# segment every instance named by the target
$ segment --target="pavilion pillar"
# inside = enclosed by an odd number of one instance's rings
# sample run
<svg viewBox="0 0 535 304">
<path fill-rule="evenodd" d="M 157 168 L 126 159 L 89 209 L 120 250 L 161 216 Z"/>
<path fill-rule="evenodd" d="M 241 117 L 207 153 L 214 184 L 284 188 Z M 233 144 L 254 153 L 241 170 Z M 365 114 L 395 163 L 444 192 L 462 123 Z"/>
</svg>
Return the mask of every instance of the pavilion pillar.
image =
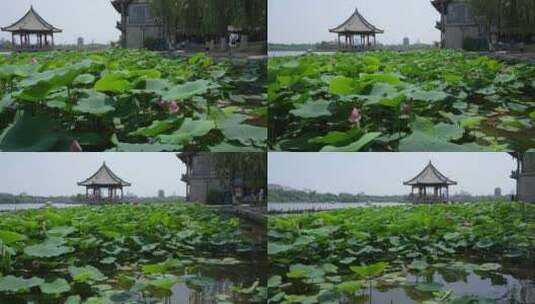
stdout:
<svg viewBox="0 0 535 304">
<path fill-rule="evenodd" d="M 55 44 L 54 41 L 54 36 L 52 32 L 51 36 L 52 42 L 52 46 L 53 48 Z"/>
<path fill-rule="evenodd" d="M 120 190 L 121 188 L 121 200 L 123 200 L 123 189 L 121 186 Z"/>
</svg>

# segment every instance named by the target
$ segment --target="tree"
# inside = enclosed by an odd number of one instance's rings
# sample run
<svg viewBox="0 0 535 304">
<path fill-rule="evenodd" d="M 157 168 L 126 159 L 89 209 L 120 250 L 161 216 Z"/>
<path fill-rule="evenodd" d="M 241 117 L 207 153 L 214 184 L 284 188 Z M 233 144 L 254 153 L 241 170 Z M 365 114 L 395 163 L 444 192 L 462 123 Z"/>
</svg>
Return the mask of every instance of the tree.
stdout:
<svg viewBox="0 0 535 304">
<path fill-rule="evenodd" d="M 474 16 L 479 19 L 484 23 L 488 33 L 490 34 L 491 29 L 495 28 L 500 37 L 505 37 L 525 40 L 530 36 L 535 34 L 535 1 L 531 0 L 467 0 L 469 6 Z"/>
<path fill-rule="evenodd" d="M 229 24 L 243 29 L 245 34 L 254 34 L 263 40 L 267 39 L 267 4 L 265 0 L 151 0 L 151 11 L 163 28 L 165 38 L 170 47 L 176 43 L 177 34 L 181 34 L 187 36 L 199 36 L 205 39 L 210 39 L 226 37 Z"/>
<path fill-rule="evenodd" d="M 214 160 L 216 169 L 216 175 L 225 183 L 227 187 L 232 187 L 235 180 L 240 179 L 242 180 L 243 184 L 253 188 L 266 188 L 267 184 L 266 178 L 267 174 L 267 158 L 266 153 L 213 153 L 212 156 Z"/>
</svg>

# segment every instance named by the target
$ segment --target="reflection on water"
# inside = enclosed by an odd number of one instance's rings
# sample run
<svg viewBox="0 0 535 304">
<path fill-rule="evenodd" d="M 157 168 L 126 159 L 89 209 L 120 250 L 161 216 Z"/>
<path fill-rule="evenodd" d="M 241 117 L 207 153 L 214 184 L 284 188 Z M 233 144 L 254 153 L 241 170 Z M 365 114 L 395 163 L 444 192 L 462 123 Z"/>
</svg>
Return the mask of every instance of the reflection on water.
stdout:
<svg viewBox="0 0 535 304">
<path fill-rule="evenodd" d="M 485 303 L 508 304 L 530 304 L 535 303 L 535 268 L 532 264 L 529 269 L 510 268 L 498 273 L 485 273 L 477 271 L 469 271 L 445 269 L 437 270 L 422 276 L 407 275 L 407 282 L 396 287 L 386 286 L 380 282 L 376 284 L 371 293 L 371 304 L 411 304 L 420 303 L 427 300 L 433 300 L 433 293 L 418 290 L 415 286 L 418 282 L 433 282 L 441 284 L 440 291 L 451 292 L 448 299 L 461 298 L 468 300 L 460 303 Z M 362 300 L 357 303 L 370 303 L 370 294 L 366 291 L 362 296 Z M 347 303 L 355 303 L 354 299 L 345 301 Z"/>
<path fill-rule="evenodd" d="M 240 223 L 240 229 L 242 233 L 255 242 L 255 247 L 254 251 L 240 256 L 239 259 L 243 263 L 237 265 L 215 266 L 203 266 L 196 275 L 203 278 L 201 286 L 192 286 L 185 283 L 181 283 L 174 286 L 172 290 L 173 295 L 162 300 L 164 304 L 215 304 L 219 302 L 217 297 L 223 295 L 229 296 L 233 294 L 233 287 L 251 287 L 257 280 L 261 281 L 259 286 L 266 286 L 267 282 L 268 267 L 266 247 L 266 225 L 258 224 L 242 220 Z M 232 301 L 234 303 L 246 303 L 248 302 Z"/>
</svg>

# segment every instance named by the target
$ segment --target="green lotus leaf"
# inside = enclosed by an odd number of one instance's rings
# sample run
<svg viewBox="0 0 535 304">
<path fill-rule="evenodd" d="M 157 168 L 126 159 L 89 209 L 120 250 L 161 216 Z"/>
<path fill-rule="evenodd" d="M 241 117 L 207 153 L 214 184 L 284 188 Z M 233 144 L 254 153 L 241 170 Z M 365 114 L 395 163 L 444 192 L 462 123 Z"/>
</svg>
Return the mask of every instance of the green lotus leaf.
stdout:
<svg viewBox="0 0 535 304">
<path fill-rule="evenodd" d="M 268 288 L 275 288 L 279 287 L 282 283 L 282 277 L 279 275 L 273 275 L 275 276 L 271 276 L 268 281 Z"/>
<path fill-rule="evenodd" d="M 59 227 L 55 227 L 47 231 L 47 233 L 48 235 L 64 237 L 69 235 L 75 232 L 76 230 L 76 228 L 69 226 L 57 226 Z"/>
<path fill-rule="evenodd" d="M 449 95 L 448 94 L 441 91 L 432 91 L 414 90 L 410 90 L 407 94 L 407 98 L 415 100 L 418 100 L 430 102 L 435 102 L 442 101 L 449 97 Z"/>
<path fill-rule="evenodd" d="M 212 130 L 216 128 L 215 122 L 212 120 L 193 120 L 190 118 L 186 118 L 182 124 L 179 129 L 170 135 L 159 135 L 158 137 L 163 144 L 167 144 L 182 145 L 186 144 L 190 142 L 197 137 L 201 137 L 207 134 Z"/>
<path fill-rule="evenodd" d="M 79 84 L 86 85 L 92 84 L 95 80 L 96 79 L 94 75 L 90 74 L 80 74 L 82 75 L 78 75 L 74 81 L 75 84 Z"/>
<path fill-rule="evenodd" d="M 15 232 L 3 230 L 0 230 L 0 239 L 3 243 L 7 245 L 18 242 L 27 240 L 27 237 L 21 234 Z"/>
<path fill-rule="evenodd" d="M 23 80 L 20 84 L 23 89 L 19 93 L 15 94 L 17 98 L 27 101 L 39 101 L 45 99 L 50 92 L 60 87 L 71 85 L 77 76 L 81 74 L 84 71 L 90 68 L 93 63 L 91 60 L 84 60 L 84 61 L 58 69 L 45 71 L 40 73 L 34 73 L 28 78 Z"/>
<path fill-rule="evenodd" d="M 71 266 L 67 267 L 70 274 L 74 281 L 83 283 L 85 282 L 104 281 L 107 277 L 103 275 L 100 270 L 90 265 L 87 265 L 82 267 Z"/>
<path fill-rule="evenodd" d="M 313 101 L 310 100 L 303 104 L 297 105 L 297 109 L 290 111 L 292 115 L 303 118 L 315 118 L 325 116 L 329 116 L 333 114 L 329 109 L 333 106 L 333 102 L 323 100 Z"/>
<path fill-rule="evenodd" d="M 413 270 L 422 271 L 426 270 L 429 266 L 427 262 L 424 260 L 414 260 L 410 263 L 412 264 L 407 265 L 408 268 Z"/>
<path fill-rule="evenodd" d="M 242 123 L 248 118 L 243 115 L 234 114 L 217 120 L 216 123 L 217 127 L 226 138 L 231 141 L 238 141 L 244 145 L 249 145 L 254 144 L 260 146 L 264 144 L 267 139 L 267 128 L 254 126 Z"/>
<path fill-rule="evenodd" d="M 105 75 L 101 78 L 95 83 L 94 89 L 99 92 L 123 93 L 132 88 L 132 85 L 126 78 L 127 75 L 120 73 L 111 73 Z"/>
<path fill-rule="evenodd" d="M 130 133 L 130 135 L 135 136 L 154 137 L 163 133 L 173 128 L 176 122 L 173 118 L 168 120 L 157 120 L 153 121 L 151 125 L 147 127 L 143 127 L 138 129 L 135 131 Z"/>
<path fill-rule="evenodd" d="M 115 109 L 112 104 L 112 99 L 105 94 L 99 92 L 93 91 L 87 91 L 86 96 L 79 99 L 76 106 L 73 107 L 73 110 L 77 112 L 85 113 L 99 116 L 114 111 Z"/>
<path fill-rule="evenodd" d="M 173 275 L 166 275 L 159 278 L 148 281 L 148 285 L 152 286 L 159 289 L 167 290 L 171 290 L 173 286 L 182 281 L 181 280 L 181 279 Z"/>
<path fill-rule="evenodd" d="M 383 273 L 388 266 L 389 264 L 385 262 L 379 262 L 373 264 L 361 266 L 352 266 L 350 267 L 351 271 L 352 271 L 358 275 L 363 278 L 367 278 L 367 279 L 378 276 Z"/>
<path fill-rule="evenodd" d="M 177 144 L 144 144 L 130 143 L 120 142 L 115 134 L 111 137 L 111 142 L 116 146 L 107 152 L 168 152 L 179 151 L 183 149 L 183 145 Z"/>
<path fill-rule="evenodd" d="M 58 245 L 51 242 L 45 241 L 39 244 L 28 246 L 24 249 L 24 253 L 29 256 L 34 257 L 41 257 L 45 258 L 54 257 L 60 256 L 73 251 L 73 248 L 65 246 Z"/>
<path fill-rule="evenodd" d="M 362 289 L 365 285 L 362 281 L 347 281 L 336 285 L 336 290 L 340 292 L 349 294 L 353 295 L 354 294 L 358 291 Z"/>
<path fill-rule="evenodd" d="M 439 283 L 435 282 L 420 282 L 422 283 L 417 283 L 415 287 L 418 290 L 424 292 L 433 292 L 440 291 L 443 287 L 443 285 Z"/>
<path fill-rule="evenodd" d="M 371 143 L 382 134 L 378 132 L 370 132 L 372 133 L 367 133 L 362 136 L 359 140 L 353 143 L 346 146 L 340 147 L 330 146 L 326 146 L 321 149 L 321 152 L 356 152 L 360 151 L 365 147 Z"/>
<path fill-rule="evenodd" d="M 315 279 L 324 277 L 325 273 L 325 271 L 319 267 L 314 265 L 295 264 L 290 266 L 290 271 L 286 274 L 288 278 L 298 279 L 299 278 L 308 278 Z"/>
<path fill-rule="evenodd" d="M 480 267 L 476 268 L 480 271 L 496 271 L 500 269 L 501 267 L 501 265 L 500 264 L 492 263 L 485 263 L 478 266 Z"/>
<path fill-rule="evenodd" d="M 30 279 L 25 279 L 20 277 L 16 277 L 12 275 L 8 275 L 0 278 L 0 292 L 10 292 L 14 293 L 29 290 L 30 288 L 38 286 L 44 282 L 44 280 L 40 278 L 36 277 L 28 278 Z"/>
<path fill-rule="evenodd" d="M 64 304 L 80 304 L 81 302 L 81 297 L 78 295 L 74 295 L 76 296 L 69 296 Z"/>
<path fill-rule="evenodd" d="M 269 242 L 268 245 L 268 255 L 278 255 L 276 254 L 284 253 L 292 249 L 293 247 L 293 246 L 282 244 L 277 243 L 273 242 Z"/>
<path fill-rule="evenodd" d="M 172 87 L 169 91 L 162 95 L 162 100 L 185 100 L 197 95 L 202 95 L 208 92 L 209 88 L 210 88 L 211 82 L 207 80 L 198 80 L 186 83 Z"/>
<path fill-rule="evenodd" d="M 68 282 L 64 279 L 57 279 L 52 282 L 48 283 L 45 283 L 47 282 L 40 284 L 40 286 L 41 292 L 45 294 L 52 294 L 56 295 L 68 292 L 72 289 L 71 288 Z"/>
<path fill-rule="evenodd" d="M 329 92 L 332 94 L 336 94 L 344 96 L 353 95 L 357 94 L 358 92 L 356 89 L 356 83 L 353 79 L 341 76 L 334 78 L 331 82 L 329 88 Z"/>
<path fill-rule="evenodd" d="M 19 111 L 16 115 L 13 124 L 6 128 L 0 136 L 0 151 L 20 152 L 29 151 L 33 152 L 44 151 L 64 151 L 68 149 L 72 141 L 72 137 L 66 133 L 58 122 L 47 115 L 41 115 L 33 116 L 23 111 Z"/>
</svg>

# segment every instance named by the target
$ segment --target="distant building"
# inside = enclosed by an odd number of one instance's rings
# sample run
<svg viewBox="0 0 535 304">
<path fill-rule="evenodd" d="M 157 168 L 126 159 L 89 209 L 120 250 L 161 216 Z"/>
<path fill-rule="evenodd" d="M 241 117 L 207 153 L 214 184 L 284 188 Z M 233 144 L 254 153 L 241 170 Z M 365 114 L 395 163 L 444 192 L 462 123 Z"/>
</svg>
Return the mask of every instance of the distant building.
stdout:
<svg viewBox="0 0 535 304">
<path fill-rule="evenodd" d="M 441 15 L 441 20 L 436 23 L 435 27 L 441 31 L 441 46 L 444 48 L 449 48 L 456 49 L 463 48 L 466 39 L 473 39 L 481 42 L 485 41 L 488 36 L 483 25 L 476 21 L 469 8 L 469 4 L 464 1 L 452 0 L 434 0 L 430 2 Z"/>
<path fill-rule="evenodd" d="M 403 183 L 404 185 L 411 186 L 412 192 L 411 190 L 410 198 L 417 203 L 423 203 L 444 202 L 449 200 L 449 187 L 457 184 L 457 182 L 450 179 L 438 171 L 430 161 L 426 167 L 415 177 Z M 418 190 L 417 194 L 414 190 Z"/>
<path fill-rule="evenodd" d="M 158 198 L 165 198 L 165 191 L 161 189 L 159 190 L 158 191 Z"/>
<path fill-rule="evenodd" d="M 349 49 L 370 47 L 376 45 L 376 34 L 384 34 L 384 31 L 376 27 L 370 23 L 359 13 L 358 9 L 355 9 L 355 11 L 344 23 L 332 29 L 329 29 L 329 32 L 338 34 L 338 44 L 340 48 L 345 48 Z M 344 44 L 341 40 L 342 36 L 344 39 Z M 370 38 L 374 38 L 372 42 Z"/>
<path fill-rule="evenodd" d="M 403 40 L 403 46 L 410 46 L 410 41 L 408 37 L 405 37 Z"/>
<path fill-rule="evenodd" d="M 201 153 L 185 152 L 176 155 L 186 165 L 187 171 L 182 175 L 181 180 L 186 183 L 186 201 L 219 204 L 231 204 L 234 202 L 248 202 L 248 198 L 257 195 L 263 191 L 253 186 L 254 183 L 243 177 L 237 177 L 232 180 L 226 180 L 219 177 L 217 173 L 217 166 L 213 153 Z"/>
<path fill-rule="evenodd" d="M 84 46 L 84 39 L 83 37 L 79 37 L 77 40 L 77 45 L 78 49 L 82 49 Z"/>
<path fill-rule="evenodd" d="M 516 190 L 516 199 L 520 201 L 529 202 L 535 202 L 535 153 L 531 152 L 520 153 L 512 153 L 513 157 L 517 160 L 517 166 L 516 170 L 512 171 L 511 177 L 517 181 Z"/>
<path fill-rule="evenodd" d="M 494 190 L 494 196 L 497 197 L 503 196 L 502 195 L 502 189 L 500 187 L 496 187 Z"/>
<path fill-rule="evenodd" d="M 93 201 L 118 201 L 123 199 L 123 188 L 131 186 L 131 184 L 118 177 L 105 163 L 91 176 L 85 180 L 77 184 L 86 188 L 86 199 Z M 102 192 L 107 191 L 107 196 Z"/>
</svg>

